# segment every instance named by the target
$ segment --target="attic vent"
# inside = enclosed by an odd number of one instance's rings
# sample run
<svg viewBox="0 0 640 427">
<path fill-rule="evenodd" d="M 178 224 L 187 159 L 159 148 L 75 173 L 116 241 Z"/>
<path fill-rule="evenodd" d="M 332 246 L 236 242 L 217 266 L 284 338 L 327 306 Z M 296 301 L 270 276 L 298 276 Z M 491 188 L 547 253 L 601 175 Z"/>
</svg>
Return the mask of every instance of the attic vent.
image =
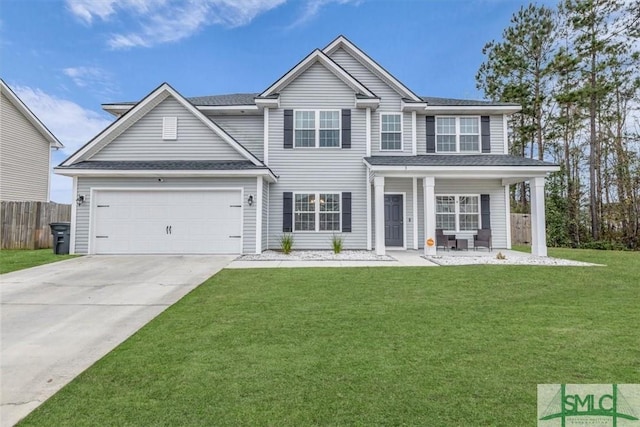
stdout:
<svg viewBox="0 0 640 427">
<path fill-rule="evenodd" d="M 163 121 L 162 138 L 164 140 L 177 140 L 177 117 L 163 117 Z"/>
</svg>

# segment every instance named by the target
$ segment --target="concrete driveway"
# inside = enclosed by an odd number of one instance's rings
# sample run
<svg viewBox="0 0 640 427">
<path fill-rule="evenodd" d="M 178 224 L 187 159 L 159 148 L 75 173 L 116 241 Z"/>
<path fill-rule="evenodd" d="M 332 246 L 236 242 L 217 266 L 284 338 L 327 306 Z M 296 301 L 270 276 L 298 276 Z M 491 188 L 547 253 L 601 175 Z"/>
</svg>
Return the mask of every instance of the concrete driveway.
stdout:
<svg viewBox="0 0 640 427">
<path fill-rule="evenodd" d="M 1 391 L 0 426 L 13 425 L 83 371 L 167 308 L 233 260 L 235 256 L 86 256 L 0 276 L 1 326 L 1 352 L 0 369 Z"/>
</svg>

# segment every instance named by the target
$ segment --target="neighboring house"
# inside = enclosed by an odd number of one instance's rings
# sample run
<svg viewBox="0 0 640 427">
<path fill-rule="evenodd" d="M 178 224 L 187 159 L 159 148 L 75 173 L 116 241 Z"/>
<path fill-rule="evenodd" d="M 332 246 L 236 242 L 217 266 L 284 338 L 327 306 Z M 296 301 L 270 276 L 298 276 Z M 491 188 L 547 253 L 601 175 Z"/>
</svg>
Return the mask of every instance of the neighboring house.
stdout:
<svg viewBox="0 0 640 427">
<path fill-rule="evenodd" d="M 50 185 L 50 168 L 51 150 L 64 147 L 58 140 L 5 83 L 0 78 L 0 200 L 7 201 L 49 201 Z"/>
<path fill-rule="evenodd" d="M 102 105 L 119 119 L 56 168 L 56 173 L 73 177 L 73 197 L 83 200 L 73 211 L 72 251 L 76 253 L 257 253 L 267 249 L 278 249 L 282 234 L 293 233 L 296 248 L 329 249 L 332 235 L 343 236 L 345 249 L 374 249 L 380 255 L 390 248 L 421 249 L 432 255 L 437 247 L 424 244 L 435 240 L 436 227 L 472 243 L 478 228 L 491 228 L 494 248 L 510 248 L 509 184 L 528 180 L 532 186 L 533 254 L 546 255 L 544 219 L 544 182 L 546 174 L 559 169 L 554 164 L 508 155 L 506 116 L 520 110 L 516 104 L 419 97 L 344 37 L 339 37 L 322 50 L 315 50 L 261 93 L 186 98 L 165 83 L 138 102 Z"/>
</svg>

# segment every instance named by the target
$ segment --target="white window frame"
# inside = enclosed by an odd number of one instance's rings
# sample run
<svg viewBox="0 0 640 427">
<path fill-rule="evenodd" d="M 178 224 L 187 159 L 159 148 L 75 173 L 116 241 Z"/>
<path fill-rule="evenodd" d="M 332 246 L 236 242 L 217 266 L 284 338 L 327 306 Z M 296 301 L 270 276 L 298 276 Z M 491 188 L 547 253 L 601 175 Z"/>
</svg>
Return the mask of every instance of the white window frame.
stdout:
<svg viewBox="0 0 640 427">
<path fill-rule="evenodd" d="M 342 146 L 342 115 L 340 109 L 299 109 L 293 111 L 293 145 L 294 149 L 340 149 Z M 312 130 L 310 129 L 296 129 L 296 116 L 298 112 L 313 112 L 314 116 L 315 130 L 314 128 L 315 141 L 315 145 L 311 147 L 296 146 L 296 130 Z M 338 112 L 338 128 L 324 129 L 320 129 L 320 112 Z M 329 147 L 320 147 L 320 130 L 338 130 L 338 145 Z"/>
<path fill-rule="evenodd" d="M 399 152 L 404 151 L 404 116 L 402 112 L 379 112 L 378 120 L 379 122 L 379 147 L 380 151 L 389 152 Z M 400 116 L 400 142 L 401 144 L 399 149 L 387 149 L 383 148 L 382 143 L 382 133 L 383 135 L 382 126 L 383 122 L 382 117 L 385 116 L 393 116 Z M 390 133 L 389 131 L 384 133 Z"/>
<path fill-rule="evenodd" d="M 301 191 L 293 193 L 293 207 L 292 211 L 293 215 L 292 222 L 292 226 L 293 232 L 300 233 L 338 233 L 342 232 L 342 192 L 338 191 Z M 315 220 L 315 230 L 296 230 L 296 207 L 295 205 L 296 195 L 313 195 L 316 201 L 314 204 Z M 339 211 L 328 211 L 320 212 L 319 194 L 338 194 Z M 339 226 L 338 230 L 320 230 L 320 213 L 329 213 L 338 214 L 339 222 Z M 307 211 L 302 212 L 307 214 Z"/>
<path fill-rule="evenodd" d="M 481 215 L 482 211 L 481 200 L 480 194 L 436 194 L 436 200 L 433 201 L 436 203 L 434 209 L 436 212 L 436 216 L 438 215 L 437 211 L 437 197 L 454 197 L 454 202 L 455 208 L 454 212 L 455 216 L 455 230 L 443 230 L 445 234 L 450 233 L 465 233 L 476 234 L 478 229 L 470 230 L 460 230 L 460 215 L 464 214 L 460 212 L 460 197 L 476 197 L 478 202 L 478 214 L 477 212 L 478 220 L 478 227 L 481 227 L 481 223 L 482 219 Z M 464 213 L 466 215 L 469 213 Z"/>
<path fill-rule="evenodd" d="M 468 115 L 460 116 L 447 116 L 441 115 L 435 117 L 435 143 L 436 153 L 450 154 L 453 153 L 482 153 L 482 127 L 481 116 Z M 437 121 L 441 118 L 455 118 L 455 128 L 456 151 L 438 151 L 438 125 Z M 460 138 L 461 134 L 460 121 L 461 118 L 472 118 L 477 119 L 478 125 L 478 150 L 468 151 L 469 150 L 461 151 L 460 146 Z M 474 135 L 466 133 L 463 135 Z"/>
</svg>

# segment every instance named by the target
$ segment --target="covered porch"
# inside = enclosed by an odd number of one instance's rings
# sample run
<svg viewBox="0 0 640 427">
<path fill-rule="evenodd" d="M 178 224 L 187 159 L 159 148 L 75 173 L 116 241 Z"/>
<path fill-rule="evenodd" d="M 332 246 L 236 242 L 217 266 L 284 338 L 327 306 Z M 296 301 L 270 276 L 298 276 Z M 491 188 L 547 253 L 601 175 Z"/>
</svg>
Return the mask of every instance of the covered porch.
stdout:
<svg viewBox="0 0 640 427">
<path fill-rule="evenodd" d="M 407 249 L 420 250 L 427 256 L 445 253 L 444 248 L 438 247 L 436 233 L 437 229 L 456 240 L 457 246 L 475 252 L 474 242 L 479 230 L 490 230 L 492 249 L 511 249 L 509 185 L 528 180 L 531 189 L 532 245 L 532 254 L 536 256 L 547 256 L 546 242 L 544 188 L 546 174 L 560 169 L 554 164 L 506 155 L 425 155 L 420 156 L 378 156 L 365 158 L 368 179 L 367 192 L 367 215 L 368 249 L 375 249 L 377 255 L 384 255 L 389 250 Z M 481 247 L 477 252 L 490 250 Z"/>
</svg>

